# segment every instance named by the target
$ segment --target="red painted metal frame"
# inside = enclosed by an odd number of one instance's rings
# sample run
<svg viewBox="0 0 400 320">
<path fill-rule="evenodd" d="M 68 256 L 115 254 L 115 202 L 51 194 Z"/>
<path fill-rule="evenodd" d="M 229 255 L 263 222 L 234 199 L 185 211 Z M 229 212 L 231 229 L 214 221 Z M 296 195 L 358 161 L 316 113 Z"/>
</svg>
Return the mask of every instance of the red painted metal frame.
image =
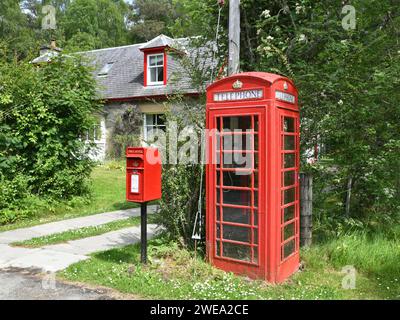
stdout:
<svg viewBox="0 0 400 320">
<path fill-rule="evenodd" d="M 278 283 L 283 281 L 298 269 L 299 265 L 299 167 L 299 126 L 300 126 L 297 90 L 290 79 L 277 75 L 265 73 L 245 73 L 232 76 L 216 82 L 207 89 L 207 108 L 206 127 L 212 132 L 207 139 L 208 160 L 214 157 L 220 157 L 220 169 L 216 163 L 208 163 L 206 170 L 206 239 L 208 260 L 217 267 L 224 270 L 246 275 L 253 278 L 261 278 L 271 282 Z M 223 129 L 222 117 L 244 117 L 251 116 L 251 128 L 254 129 L 254 121 L 258 116 L 258 132 L 249 132 L 244 134 L 258 134 L 258 150 L 247 150 L 246 154 L 258 155 L 258 169 L 252 167 L 253 173 L 250 186 L 243 187 L 223 186 L 223 175 L 220 173 L 220 182 L 216 181 L 217 177 L 217 171 L 233 171 L 238 169 L 228 168 L 223 168 L 222 154 L 241 152 L 243 150 L 225 150 L 222 141 L 223 134 L 219 135 L 221 152 L 216 152 L 216 135 L 215 130 L 219 127 Z M 214 94 L 218 92 L 235 91 L 233 84 L 239 81 L 243 84 L 240 90 L 263 89 L 263 99 L 252 99 L 244 101 L 234 101 L 214 102 Z M 258 227 L 255 227 L 254 214 L 250 216 L 250 224 L 245 224 L 234 222 L 223 222 L 223 212 L 222 207 L 235 208 L 257 213 Z M 245 243 L 227 239 L 223 239 L 223 231 L 223 226 L 244 227 L 251 229 L 249 243 Z M 223 255 L 223 243 L 228 243 L 234 245 L 243 245 L 252 248 L 249 261 L 244 261 Z M 226 204 L 222 205 L 224 199 L 222 190 L 234 190 L 249 193 L 251 202 L 249 206 Z M 294 188 L 294 218 L 288 222 L 283 221 L 285 208 L 290 207 L 291 203 L 283 204 L 284 191 Z M 281 91 L 295 96 L 295 104 L 275 99 L 275 91 Z M 283 168 L 283 156 L 288 153 L 293 153 L 295 158 L 295 166 L 291 168 Z M 295 150 L 283 150 L 284 136 L 294 136 L 295 142 Z M 294 132 L 283 132 L 283 122 L 285 117 L 294 118 Z M 284 186 L 284 173 L 288 171 L 295 171 L 295 183 L 291 186 Z M 295 244 L 293 252 L 289 255 L 283 256 L 283 246 L 293 240 Z M 294 222 L 294 235 L 284 240 L 284 228 Z M 258 185 L 255 189 L 254 174 L 258 174 Z M 258 192 L 258 203 L 253 203 L 256 192 Z M 219 206 L 220 223 L 217 219 L 217 206 Z M 224 240 L 220 244 L 217 252 L 217 242 L 220 238 Z M 255 248 L 258 252 L 258 260 L 254 259 Z M 258 230 L 258 242 L 255 238 L 254 230 Z M 220 192 L 220 203 L 217 203 L 217 192 Z M 217 235 L 217 224 L 221 226 L 219 235 Z M 239 169 L 245 171 L 250 169 Z"/>
</svg>

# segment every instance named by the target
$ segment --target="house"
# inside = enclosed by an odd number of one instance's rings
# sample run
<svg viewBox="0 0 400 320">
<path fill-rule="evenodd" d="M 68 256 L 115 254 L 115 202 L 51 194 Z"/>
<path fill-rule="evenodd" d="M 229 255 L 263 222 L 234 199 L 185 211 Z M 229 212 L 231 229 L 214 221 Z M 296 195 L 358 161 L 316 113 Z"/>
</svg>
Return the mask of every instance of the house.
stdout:
<svg viewBox="0 0 400 320">
<path fill-rule="evenodd" d="M 199 96 L 199 90 L 193 87 L 191 78 L 181 61 L 186 57 L 193 58 L 198 52 L 191 49 L 187 38 L 173 39 L 164 35 L 160 35 L 149 42 L 118 47 L 88 51 L 79 53 L 93 66 L 93 75 L 98 84 L 99 95 L 105 102 L 103 113 L 100 117 L 98 126 L 88 133 L 87 139 L 95 142 L 99 150 L 91 156 L 98 160 L 104 160 L 107 154 L 112 153 L 113 139 L 118 132 L 137 137 L 141 144 L 145 143 L 148 131 L 154 128 L 165 129 L 165 124 L 163 115 L 166 111 L 162 101 L 166 100 L 168 96 L 178 94 L 195 99 Z M 54 54 L 59 54 L 54 42 L 32 63 L 49 62 Z M 121 128 L 124 121 L 128 124 L 129 128 Z"/>
</svg>

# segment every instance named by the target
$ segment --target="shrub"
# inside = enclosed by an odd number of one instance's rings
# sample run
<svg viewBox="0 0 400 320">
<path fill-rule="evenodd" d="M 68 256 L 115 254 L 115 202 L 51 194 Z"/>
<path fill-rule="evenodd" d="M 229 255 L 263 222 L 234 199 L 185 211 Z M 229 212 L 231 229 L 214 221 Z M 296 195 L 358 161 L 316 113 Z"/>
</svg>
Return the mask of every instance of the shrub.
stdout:
<svg viewBox="0 0 400 320">
<path fill-rule="evenodd" d="M 0 214 L 11 222 L 14 218 L 9 210 L 23 210 L 20 201 L 30 195 L 58 199 L 70 199 L 74 196 L 84 195 L 88 191 L 86 183 L 93 165 L 88 156 L 88 151 L 94 146 L 86 144 L 81 138 L 96 122 L 96 113 L 102 105 L 97 102 L 95 81 L 90 71 L 79 58 L 61 57 L 39 68 L 27 62 L 0 63 L 0 175 L 2 182 L 0 188 L 0 210 L 6 210 Z"/>
</svg>

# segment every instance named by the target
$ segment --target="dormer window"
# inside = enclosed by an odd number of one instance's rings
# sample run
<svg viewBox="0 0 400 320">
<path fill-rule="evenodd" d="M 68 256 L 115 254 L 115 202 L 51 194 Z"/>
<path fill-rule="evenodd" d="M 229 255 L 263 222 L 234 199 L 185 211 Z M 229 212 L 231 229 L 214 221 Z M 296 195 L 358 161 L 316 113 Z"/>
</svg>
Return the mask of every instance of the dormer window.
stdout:
<svg viewBox="0 0 400 320">
<path fill-rule="evenodd" d="M 109 73 L 114 63 L 115 62 L 110 62 L 106 64 L 105 64 L 98 74 L 98 76 L 107 76 Z"/>
<path fill-rule="evenodd" d="M 147 84 L 150 85 L 164 85 L 164 53 L 158 53 L 156 54 L 148 54 L 147 57 Z"/>
</svg>

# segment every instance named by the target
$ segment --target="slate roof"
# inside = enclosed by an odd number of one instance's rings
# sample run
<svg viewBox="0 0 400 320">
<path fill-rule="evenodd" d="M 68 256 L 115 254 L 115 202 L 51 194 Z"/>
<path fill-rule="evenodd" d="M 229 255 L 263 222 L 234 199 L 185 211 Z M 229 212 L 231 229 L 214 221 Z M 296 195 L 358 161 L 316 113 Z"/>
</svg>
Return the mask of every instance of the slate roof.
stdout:
<svg viewBox="0 0 400 320">
<path fill-rule="evenodd" d="M 179 56 L 168 54 L 167 69 L 167 86 L 144 86 L 144 53 L 139 49 L 169 45 L 171 47 L 178 46 L 182 48 L 188 43 L 188 39 L 173 39 L 162 35 L 146 43 L 83 52 L 78 53 L 89 59 L 89 63 L 95 68 L 93 74 L 98 83 L 99 93 L 103 99 L 145 98 L 176 93 L 185 94 L 194 94 L 199 92 L 192 87 L 191 80 L 182 66 L 179 60 Z M 107 76 L 98 76 L 99 73 L 107 63 L 114 63 L 109 71 Z M 183 52 L 190 52 L 186 48 Z"/>
</svg>

